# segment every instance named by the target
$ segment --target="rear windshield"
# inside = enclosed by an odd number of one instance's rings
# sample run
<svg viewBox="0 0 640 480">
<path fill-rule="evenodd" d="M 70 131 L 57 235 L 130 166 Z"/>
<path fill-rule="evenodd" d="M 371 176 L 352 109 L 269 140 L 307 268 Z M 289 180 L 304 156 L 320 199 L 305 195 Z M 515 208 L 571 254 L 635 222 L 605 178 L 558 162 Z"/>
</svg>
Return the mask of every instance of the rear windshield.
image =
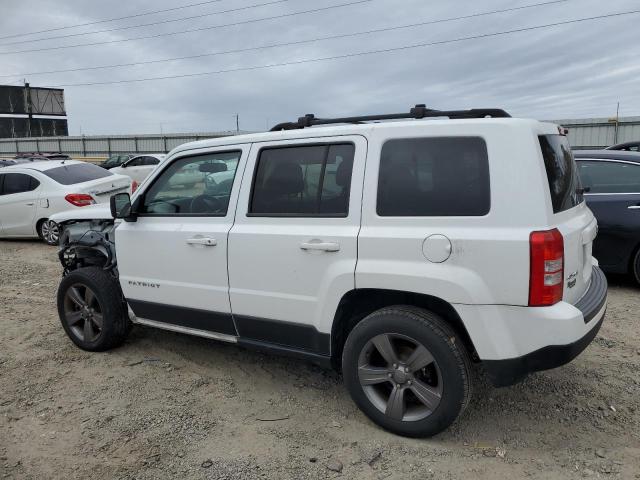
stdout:
<svg viewBox="0 0 640 480">
<path fill-rule="evenodd" d="M 68 185 L 77 184 L 113 175 L 111 172 L 95 165 L 88 163 L 65 165 L 47 170 L 41 172 L 46 175 L 58 183 L 64 185 Z"/>
<path fill-rule="evenodd" d="M 548 180 L 552 203 L 554 213 L 562 212 L 574 207 L 583 202 L 583 196 L 581 190 L 581 185 L 575 161 L 566 136 L 556 135 L 541 135 L 538 137 L 541 148 Z"/>
</svg>

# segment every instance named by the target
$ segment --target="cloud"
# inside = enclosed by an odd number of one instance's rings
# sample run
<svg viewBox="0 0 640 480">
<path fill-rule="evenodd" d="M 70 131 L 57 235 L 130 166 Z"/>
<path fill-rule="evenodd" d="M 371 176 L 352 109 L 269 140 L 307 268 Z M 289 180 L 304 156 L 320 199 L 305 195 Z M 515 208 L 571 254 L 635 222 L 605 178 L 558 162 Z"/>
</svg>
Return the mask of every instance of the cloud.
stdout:
<svg viewBox="0 0 640 480">
<path fill-rule="evenodd" d="M 71 133 L 101 134 L 223 130 L 235 128 L 235 113 L 239 113 L 241 129 L 256 130 L 309 113 L 330 116 L 406 111 L 412 104 L 421 103 L 437 108 L 501 107 L 520 117 L 561 118 L 610 116 L 620 100 L 622 115 L 640 114 L 637 29 L 639 14 L 467 41 L 321 62 L 187 78 L 98 86 L 65 88 Z M 0 75 L 131 62 L 191 55 L 293 41 L 446 18 L 533 3 L 537 0 L 506 0 L 442 2 L 418 0 L 372 0 L 366 3 L 320 12 L 191 33 L 114 44 L 0 56 Z M 484 34 L 636 9 L 635 0 L 604 2 L 593 0 L 570 0 L 545 6 L 382 33 L 255 51 L 133 67 L 31 76 L 31 85 L 40 86 L 187 74 L 325 57 Z M 1 35 L 55 28 L 176 6 L 171 0 L 112 2 L 65 1 L 51 9 L 47 0 L 3 0 L 3 10 L 11 13 L 0 18 Z M 224 24 L 340 4 L 348 0 L 291 0 L 279 4 L 154 26 L 25 44 L 0 46 L 1 51 L 112 40 Z M 0 39 L 0 43 L 37 37 L 85 32 L 208 13 L 265 2 L 258 0 L 225 1 L 131 19 L 17 38 Z"/>
</svg>

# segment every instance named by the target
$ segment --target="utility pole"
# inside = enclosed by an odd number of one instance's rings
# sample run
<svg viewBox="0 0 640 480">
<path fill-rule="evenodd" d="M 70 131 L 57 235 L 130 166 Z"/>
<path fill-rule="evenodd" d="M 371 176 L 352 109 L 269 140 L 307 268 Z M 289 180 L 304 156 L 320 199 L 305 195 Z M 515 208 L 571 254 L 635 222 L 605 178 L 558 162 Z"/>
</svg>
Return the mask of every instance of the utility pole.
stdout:
<svg viewBox="0 0 640 480">
<path fill-rule="evenodd" d="M 239 114 L 236 113 L 235 115 L 236 121 L 236 133 L 239 133 Z"/>
<path fill-rule="evenodd" d="M 24 83 L 24 91 L 25 105 L 25 109 L 28 115 L 27 130 L 27 136 L 30 137 L 32 136 L 32 126 L 33 112 L 31 94 L 30 85 L 25 78 Z"/>
<path fill-rule="evenodd" d="M 615 125 L 614 140 L 614 144 L 617 144 L 618 142 L 619 121 L 619 110 L 620 102 L 617 102 L 616 117 Z"/>
</svg>

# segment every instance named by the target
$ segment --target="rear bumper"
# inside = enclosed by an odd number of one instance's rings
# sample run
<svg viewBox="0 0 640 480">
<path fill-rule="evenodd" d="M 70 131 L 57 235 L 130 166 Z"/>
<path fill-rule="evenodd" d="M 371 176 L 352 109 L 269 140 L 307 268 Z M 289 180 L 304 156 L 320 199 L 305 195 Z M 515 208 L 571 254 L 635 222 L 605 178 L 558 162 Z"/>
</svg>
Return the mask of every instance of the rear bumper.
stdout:
<svg viewBox="0 0 640 480">
<path fill-rule="evenodd" d="M 576 357 L 590 344 L 597 334 L 604 320 L 607 300 L 607 282 L 603 273 L 598 267 L 594 266 L 592 276 L 591 284 L 586 294 L 573 306 L 580 311 L 582 320 L 587 328 L 587 332 L 573 342 L 560 345 L 549 345 L 518 357 L 498 360 L 483 360 L 483 364 L 493 384 L 497 387 L 513 385 L 526 377 L 530 373 L 555 368 L 568 363 Z"/>
</svg>

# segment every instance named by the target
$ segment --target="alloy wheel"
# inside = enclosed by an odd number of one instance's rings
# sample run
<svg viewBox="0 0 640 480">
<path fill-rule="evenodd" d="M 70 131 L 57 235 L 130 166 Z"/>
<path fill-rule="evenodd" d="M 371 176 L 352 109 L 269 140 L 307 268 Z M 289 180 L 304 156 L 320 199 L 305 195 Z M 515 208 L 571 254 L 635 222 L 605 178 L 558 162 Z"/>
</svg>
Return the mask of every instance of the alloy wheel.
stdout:
<svg viewBox="0 0 640 480">
<path fill-rule="evenodd" d="M 103 327 L 103 319 L 102 310 L 95 294 L 88 286 L 81 284 L 73 284 L 67 291 L 64 298 L 64 320 L 72 333 L 80 340 L 86 342 L 94 342 L 101 334 Z"/>
<path fill-rule="evenodd" d="M 416 340 L 408 336 L 394 333 L 384 333 L 371 338 L 362 349 L 358 361 L 358 380 L 369 401 L 380 411 L 393 420 L 402 421 L 415 421 L 424 419 L 433 413 L 440 403 L 442 395 L 442 375 L 435 359 L 426 347 Z"/>
<path fill-rule="evenodd" d="M 50 244 L 57 244 L 59 240 L 59 229 L 58 224 L 54 222 L 49 220 L 45 220 L 42 224 L 41 229 L 41 233 L 44 241 Z"/>
</svg>

